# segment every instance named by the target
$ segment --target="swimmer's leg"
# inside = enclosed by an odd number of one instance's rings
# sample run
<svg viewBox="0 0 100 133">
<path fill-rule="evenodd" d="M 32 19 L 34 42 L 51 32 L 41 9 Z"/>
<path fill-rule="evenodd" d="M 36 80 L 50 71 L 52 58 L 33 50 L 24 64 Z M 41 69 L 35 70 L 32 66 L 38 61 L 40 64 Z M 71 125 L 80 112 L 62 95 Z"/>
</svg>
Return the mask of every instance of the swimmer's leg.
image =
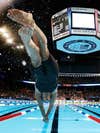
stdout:
<svg viewBox="0 0 100 133">
<path fill-rule="evenodd" d="M 39 45 L 41 54 L 42 60 L 43 61 L 47 60 L 49 57 L 49 51 L 47 45 L 47 38 L 40 28 L 38 27 L 36 23 L 34 23 L 34 28 L 33 37 L 32 37 L 34 41 L 37 39 L 38 45 Z"/>
<path fill-rule="evenodd" d="M 24 26 L 27 26 L 32 28 L 33 30 L 34 28 L 34 33 L 32 39 L 33 37 L 33 41 L 37 44 L 39 44 L 40 48 L 40 50 L 42 58 L 43 61 L 47 60 L 49 56 L 49 51 L 47 47 L 47 39 L 45 35 L 42 31 L 37 25 L 35 22 L 31 13 L 28 13 L 24 11 L 16 9 L 10 9 L 9 11 L 8 9 L 8 13 L 7 16 L 12 20 Z M 37 37 L 37 42 L 35 42 L 36 40 Z"/>
<path fill-rule="evenodd" d="M 33 67 L 35 67 L 35 68 L 40 66 L 41 64 L 41 60 L 40 51 L 36 44 L 32 41 L 31 36 L 32 38 L 33 30 L 31 28 L 27 27 L 23 27 L 19 29 L 18 33 L 21 38 L 22 41 L 25 47 L 27 53 L 31 60 Z"/>
</svg>

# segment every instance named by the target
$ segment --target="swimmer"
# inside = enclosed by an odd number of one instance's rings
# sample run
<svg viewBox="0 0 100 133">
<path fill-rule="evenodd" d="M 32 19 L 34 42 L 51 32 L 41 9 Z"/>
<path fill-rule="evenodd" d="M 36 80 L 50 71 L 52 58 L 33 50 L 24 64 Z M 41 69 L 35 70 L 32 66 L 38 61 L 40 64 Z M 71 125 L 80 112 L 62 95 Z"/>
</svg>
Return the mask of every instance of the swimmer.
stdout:
<svg viewBox="0 0 100 133">
<path fill-rule="evenodd" d="M 25 47 L 27 53 L 30 58 L 33 68 L 32 73 L 34 73 L 35 81 L 36 81 L 35 86 L 35 94 L 40 110 L 43 117 L 43 121 L 47 122 L 49 119 L 49 115 L 54 105 L 55 100 L 57 95 L 57 89 L 58 71 L 59 73 L 58 65 L 56 61 L 49 51 L 48 47 L 47 46 L 47 39 L 45 35 L 41 29 L 38 26 L 33 18 L 31 13 L 28 13 L 21 10 L 15 9 L 9 9 L 7 15 L 11 20 L 16 22 L 23 26 L 19 29 L 18 33 Z M 49 101 L 49 105 L 47 110 L 46 112 L 43 104 L 45 99 Z"/>
</svg>

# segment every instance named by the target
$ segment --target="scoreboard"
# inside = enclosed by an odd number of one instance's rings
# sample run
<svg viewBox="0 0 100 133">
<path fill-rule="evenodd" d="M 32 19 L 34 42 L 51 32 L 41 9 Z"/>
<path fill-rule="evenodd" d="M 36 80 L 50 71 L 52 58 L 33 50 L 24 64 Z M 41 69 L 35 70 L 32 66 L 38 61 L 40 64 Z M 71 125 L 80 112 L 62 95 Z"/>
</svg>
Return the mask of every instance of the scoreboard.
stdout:
<svg viewBox="0 0 100 133">
<path fill-rule="evenodd" d="M 53 15 L 51 20 L 52 28 L 52 36 L 53 40 L 56 40 L 63 37 L 67 35 L 69 35 L 69 29 L 68 25 L 69 27 L 68 18 L 67 9 L 66 9 L 62 10 L 63 11 L 56 13 L 58 14 Z"/>
<path fill-rule="evenodd" d="M 55 45 L 58 50 L 68 53 L 81 54 L 86 54 L 98 51 L 100 51 L 100 13 L 98 10 L 91 8 L 86 8 L 74 7 L 70 7 L 72 8 L 67 8 L 55 14 L 51 17 L 52 35 L 52 40 L 53 40 Z"/>
</svg>

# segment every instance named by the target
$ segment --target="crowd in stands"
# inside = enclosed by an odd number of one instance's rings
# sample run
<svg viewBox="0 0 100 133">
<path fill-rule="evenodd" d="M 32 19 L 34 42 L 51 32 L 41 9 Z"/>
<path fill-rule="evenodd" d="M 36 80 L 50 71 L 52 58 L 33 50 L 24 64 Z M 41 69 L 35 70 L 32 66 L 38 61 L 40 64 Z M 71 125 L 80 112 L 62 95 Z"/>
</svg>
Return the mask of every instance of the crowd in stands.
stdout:
<svg viewBox="0 0 100 133">
<path fill-rule="evenodd" d="M 78 88 L 73 87 L 75 88 L 71 87 L 59 87 L 58 90 L 57 99 L 61 100 L 65 99 L 66 100 L 81 100 L 96 101 L 100 101 L 100 93 L 99 89 L 100 89 L 99 87 L 81 87 L 83 88 L 79 87 L 81 88 L 76 87 Z M 1 89 L 0 87 L 0 98 L 18 99 L 31 100 L 35 100 L 35 91 L 33 87 L 33 89 L 28 88 L 12 89 L 3 88 Z"/>
<path fill-rule="evenodd" d="M 29 89 L 25 88 L 21 88 L 21 89 L 16 90 L 18 89 L 14 90 L 16 89 L 12 90 L 13 89 L 9 90 L 11 89 L 0 89 L 0 98 L 4 98 L 13 99 L 17 99 L 22 100 L 20 99 L 27 100 L 34 100 L 35 96 L 34 95 L 34 90 Z"/>
<path fill-rule="evenodd" d="M 81 88 L 77 87 L 76 88 L 74 87 L 75 88 L 70 87 L 66 88 L 67 87 L 60 87 L 62 88 L 58 90 L 58 97 L 63 98 L 65 98 L 67 100 L 81 100 L 96 101 L 100 101 L 100 89 L 99 91 L 100 88 L 98 87 L 81 87 L 83 88 L 79 87 Z"/>
</svg>

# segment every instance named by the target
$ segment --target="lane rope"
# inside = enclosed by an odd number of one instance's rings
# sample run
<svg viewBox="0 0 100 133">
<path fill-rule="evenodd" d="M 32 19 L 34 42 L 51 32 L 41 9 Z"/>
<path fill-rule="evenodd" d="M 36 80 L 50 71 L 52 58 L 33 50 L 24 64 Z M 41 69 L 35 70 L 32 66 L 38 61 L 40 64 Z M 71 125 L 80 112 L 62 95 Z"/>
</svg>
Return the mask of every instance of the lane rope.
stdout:
<svg viewBox="0 0 100 133">
<path fill-rule="evenodd" d="M 30 112 L 34 112 L 34 111 L 39 109 L 39 107 L 37 106 L 31 109 L 26 110 L 21 112 L 17 112 L 16 110 L 17 113 L 13 113 L 13 112 L 9 114 L 1 116 L 0 117 L 0 121 L 2 121 L 13 118 L 18 116 L 25 115 Z M 22 108 L 21 110 L 23 110 Z M 29 106 L 29 108 L 30 108 L 30 107 Z M 16 111 L 14 111 L 14 112 L 15 112 Z"/>
<path fill-rule="evenodd" d="M 100 123 L 100 119 L 90 115 L 86 113 L 81 110 L 80 110 L 76 107 L 73 105 L 74 106 L 70 106 L 72 110 L 73 108 L 74 111 L 78 111 L 77 112 L 82 114 L 88 118 L 98 123 Z"/>
</svg>

